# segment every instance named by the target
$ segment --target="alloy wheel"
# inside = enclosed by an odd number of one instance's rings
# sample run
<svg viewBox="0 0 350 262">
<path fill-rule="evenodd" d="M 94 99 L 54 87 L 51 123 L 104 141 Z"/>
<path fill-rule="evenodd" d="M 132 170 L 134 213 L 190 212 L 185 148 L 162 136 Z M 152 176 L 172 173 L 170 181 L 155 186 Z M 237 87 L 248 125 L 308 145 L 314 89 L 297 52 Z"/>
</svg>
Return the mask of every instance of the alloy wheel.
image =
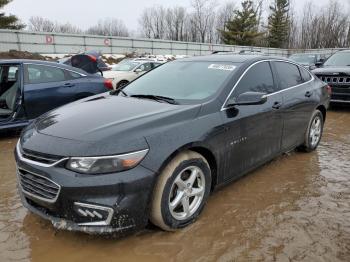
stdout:
<svg viewBox="0 0 350 262">
<path fill-rule="evenodd" d="M 322 121 L 320 117 L 318 116 L 316 116 L 312 122 L 310 130 L 310 135 L 311 145 L 312 147 L 316 146 L 319 142 L 321 137 L 322 129 Z"/>
<path fill-rule="evenodd" d="M 180 220 L 185 220 L 191 217 L 198 209 L 202 203 L 205 192 L 205 177 L 203 171 L 199 167 L 195 166 L 190 166 L 181 171 L 175 179 L 171 188 L 169 199 L 169 209 L 171 214 L 175 219 Z"/>
</svg>

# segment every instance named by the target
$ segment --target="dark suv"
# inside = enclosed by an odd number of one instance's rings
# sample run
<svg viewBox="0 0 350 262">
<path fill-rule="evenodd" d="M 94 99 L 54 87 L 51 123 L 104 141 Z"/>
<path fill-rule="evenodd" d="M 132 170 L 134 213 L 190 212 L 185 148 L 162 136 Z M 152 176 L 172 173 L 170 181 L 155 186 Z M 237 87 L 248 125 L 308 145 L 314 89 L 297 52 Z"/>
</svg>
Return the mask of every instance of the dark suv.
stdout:
<svg viewBox="0 0 350 262">
<path fill-rule="evenodd" d="M 98 233 L 109 232 L 121 232 L 144 227 L 149 221 L 165 230 L 173 230 L 185 227 L 194 221 L 203 209 L 212 190 L 236 179 L 285 152 L 298 147 L 307 152 L 315 150 L 321 139 L 329 98 L 327 86 L 302 66 L 288 60 L 261 56 L 229 55 L 213 55 L 170 62 L 147 73 L 120 90 L 77 101 L 40 117 L 24 131 L 17 146 L 16 155 L 20 196 L 25 206 L 33 212 L 51 221 L 56 228 Z"/>
<path fill-rule="evenodd" d="M 328 83 L 332 90 L 331 103 L 350 103 L 350 50 L 346 50 L 344 51 L 340 51 L 331 56 L 322 66 L 322 67 L 314 70 L 313 73 L 323 81 L 323 82 Z"/>
</svg>

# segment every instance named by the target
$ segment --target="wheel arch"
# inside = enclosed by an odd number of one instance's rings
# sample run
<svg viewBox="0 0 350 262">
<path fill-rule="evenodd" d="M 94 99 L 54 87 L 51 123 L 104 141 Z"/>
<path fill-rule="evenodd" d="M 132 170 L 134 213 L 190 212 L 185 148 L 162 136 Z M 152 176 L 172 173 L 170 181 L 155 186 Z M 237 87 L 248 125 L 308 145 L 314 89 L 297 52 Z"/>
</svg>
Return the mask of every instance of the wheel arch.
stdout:
<svg viewBox="0 0 350 262">
<path fill-rule="evenodd" d="M 323 117 L 323 121 L 327 120 L 326 119 L 327 114 L 327 110 L 325 106 L 323 105 L 319 105 L 316 109 L 320 111 L 322 113 Z"/>
<path fill-rule="evenodd" d="M 213 191 L 218 182 L 217 171 L 218 170 L 217 165 L 217 158 L 213 152 L 208 146 L 203 144 L 203 143 L 194 142 L 185 145 L 179 148 L 170 154 L 163 163 L 160 168 L 159 173 L 160 173 L 174 157 L 184 151 L 188 150 L 193 151 L 201 155 L 206 159 L 209 164 L 210 170 L 211 170 L 212 182 L 211 191 Z"/>
</svg>

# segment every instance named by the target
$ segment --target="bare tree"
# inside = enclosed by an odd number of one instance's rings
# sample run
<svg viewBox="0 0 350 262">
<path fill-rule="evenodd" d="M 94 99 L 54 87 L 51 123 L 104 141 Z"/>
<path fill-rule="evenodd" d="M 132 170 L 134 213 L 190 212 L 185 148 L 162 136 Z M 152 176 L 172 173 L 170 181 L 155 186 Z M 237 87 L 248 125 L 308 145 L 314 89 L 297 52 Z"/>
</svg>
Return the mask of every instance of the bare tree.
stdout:
<svg viewBox="0 0 350 262">
<path fill-rule="evenodd" d="M 28 25 L 27 24 L 28 30 L 38 32 L 54 32 L 55 30 L 55 23 L 48 19 L 38 16 L 34 16 L 30 17 Z"/>
<path fill-rule="evenodd" d="M 225 4 L 218 9 L 216 19 L 216 24 L 215 22 L 216 28 L 216 41 L 217 43 L 222 42 L 221 39 L 221 35 L 220 30 L 223 30 L 223 32 L 226 28 L 227 23 L 232 20 L 234 16 L 234 12 L 237 8 L 235 3 L 233 2 L 226 2 Z"/>
<path fill-rule="evenodd" d="M 185 28 L 185 24 L 187 15 L 186 11 L 184 7 L 175 7 L 173 8 L 168 8 L 166 12 L 166 39 L 168 39 L 178 41 L 184 41 L 185 39 L 185 34 L 184 36 Z"/>
<path fill-rule="evenodd" d="M 61 24 L 57 22 L 54 22 L 48 19 L 42 17 L 36 16 L 29 18 L 28 30 L 32 31 L 41 32 L 65 33 L 76 34 L 80 34 L 84 32 L 79 28 L 69 23 Z"/>
<path fill-rule="evenodd" d="M 106 18 L 105 20 L 101 20 L 94 26 L 90 27 L 87 31 L 88 34 L 100 35 L 107 36 L 121 36 L 125 37 L 129 36 L 129 32 L 123 21 L 119 19 Z"/>
<path fill-rule="evenodd" d="M 62 24 L 56 23 L 55 26 L 55 32 L 61 33 L 78 34 L 82 34 L 83 32 L 80 28 L 69 23 Z"/>
<path fill-rule="evenodd" d="M 139 24 L 144 37 L 159 39 L 164 39 L 166 34 L 166 10 L 164 7 L 160 6 L 156 6 L 144 9 L 142 14 L 139 20 Z"/>
<path fill-rule="evenodd" d="M 212 39 L 211 32 L 212 34 L 212 27 L 215 25 L 213 24 L 215 17 L 215 8 L 216 6 L 212 0 L 192 0 L 192 6 L 194 10 L 194 11 L 191 16 L 191 21 L 196 29 L 199 39 L 197 39 L 201 42 L 206 42 L 206 40 L 211 39 Z"/>
<path fill-rule="evenodd" d="M 345 47 L 349 45 L 349 30 L 350 20 L 345 8 L 337 0 L 330 0 L 326 6 L 319 8 L 311 2 L 307 2 L 304 7 L 304 11 L 302 15 L 300 24 L 298 26 L 300 33 L 298 47 L 303 48 L 326 48 Z"/>
</svg>

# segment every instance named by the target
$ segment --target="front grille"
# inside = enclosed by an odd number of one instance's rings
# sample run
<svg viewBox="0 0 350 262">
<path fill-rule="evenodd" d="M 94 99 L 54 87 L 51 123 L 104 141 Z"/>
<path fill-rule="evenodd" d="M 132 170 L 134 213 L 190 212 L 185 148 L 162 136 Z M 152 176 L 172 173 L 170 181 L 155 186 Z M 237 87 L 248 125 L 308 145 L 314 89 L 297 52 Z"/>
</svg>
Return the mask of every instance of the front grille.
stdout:
<svg viewBox="0 0 350 262">
<path fill-rule="evenodd" d="M 54 202 L 56 201 L 60 191 L 60 186 L 52 181 L 42 176 L 20 169 L 18 173 L 20 184 L 24 193 L 35 198 L 48 202 Z"/>
<path fill-rule="evenodd" d="M 22 161 L 28 162 L 37 165 L 48 167 L 56 165 L 61 162 L 68 159 L 61 156 L 52 155 L 40 153 L 29 150 L 23 149 L 20 144 L 20 142 L 18 142 L 16 151 L 19 158 Z"/>
<path fill-rule="evenodd" d="M 47 155 L 42 154 L 35 152 L 24 150 L 22 148 L 21 152 L 23 157 L 30 160 L 46 164 L 53 164 L 61 160 L 62 158 L 57 156 Z"/>
<path fill-rule="evenodd" d="M 331 85 L 336 85 L 340 87 L 344 87 L 346 88 L 350 87 L 350 77 L 346 76 L 330 76 L 324 75 L 326 76 L 319 76 L 321 75 L 317 76 L 324 82 L 325 82 Z"/>
</svg>

